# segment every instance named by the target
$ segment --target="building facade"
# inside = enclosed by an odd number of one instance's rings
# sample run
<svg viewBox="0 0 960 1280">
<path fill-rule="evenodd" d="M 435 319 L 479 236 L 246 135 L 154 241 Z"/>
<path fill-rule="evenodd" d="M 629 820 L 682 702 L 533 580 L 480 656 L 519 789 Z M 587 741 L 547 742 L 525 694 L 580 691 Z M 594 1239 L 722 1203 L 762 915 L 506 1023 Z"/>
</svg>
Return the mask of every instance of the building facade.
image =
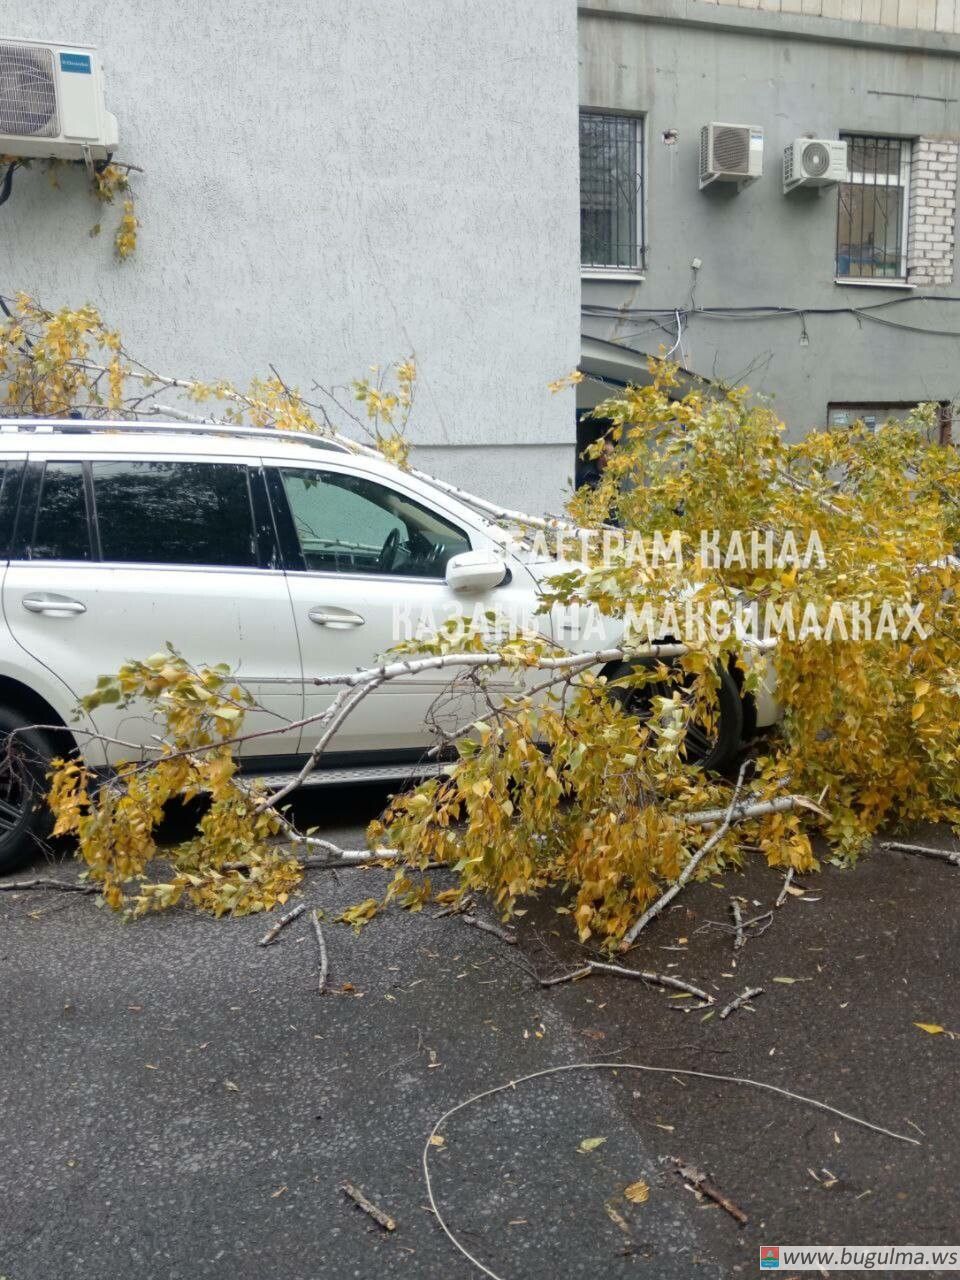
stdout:
<svg viewBox="0 0 960 1280">
<path fill-rule="evenodd" d="M 413 354 L 420 370 L 412 430 L 421 466 L 511 505 L 555 508 L 574 463 L 572 392 L 551 396 L 547 384 L 576 367 L 578 356 L 576 14 L 574 0 L 350 0 L 315 0 L 307 6 L 240 0 L 230 5 L 162 0 L 20 0 L 4 7 L 0 36 L 97 46 L 104 65 L 107 107 L 119 120 L 118 158 L 145 170 L 134 179 L 142 236 L 134 258 L 119 264 L 112 254 L 109 211 L 101 214 L 90 201 L 82 168 L 62 175 L 56 191 L 40 169 L 17 172 L 12 197 L 0 210 L 0 294 L 27 291 L 51 308 L 94 302 L 136 355 L 164 373 L 245 383 L 273 366 L 307 394 L 315 382 L 349 393 L 349 380 Z M 91 240 L 89 227 L 102 218 L 105 234 Z"/>
<path fill-rule="evenodd" d="M 815 425 L 894 416 L 919 401 L 941 401 L 945 418 L 960 393 L 960 292 L 956 278 L 957 163 L 960 146 L 960 6 L 949 0 L 720 0 L 584 0 L 579 9 L 583 356 L 580 408 L 589 407 L 619 383 L 643 376 L 644 354 L 664 351 L 701 378 L 747 385 L 771 401 L 795 436 Z M 833 164 L 834 182 L 784 188 L 783 151 L 797 158 L 811 140 L 824 140 L 817 162 Z M 762 175 L 742 181 L 711 180 L 715 169 L 757 162 L 762 147 Z M 723 153 L 732 138 L 744 154 Z M 735 127 L 707 134 L 710 124 Z"/>
</svg>

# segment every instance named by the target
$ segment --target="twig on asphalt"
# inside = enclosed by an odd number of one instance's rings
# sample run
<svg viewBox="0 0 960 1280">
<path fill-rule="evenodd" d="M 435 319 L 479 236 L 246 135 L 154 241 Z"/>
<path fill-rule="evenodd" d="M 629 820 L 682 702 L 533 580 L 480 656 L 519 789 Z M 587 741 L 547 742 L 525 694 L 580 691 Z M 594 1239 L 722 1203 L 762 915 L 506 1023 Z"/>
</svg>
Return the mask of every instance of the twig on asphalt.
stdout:
<svg viewBox="0 0 960 1280">
<path fill-rule="evenodd" d="M 394 1231 L 397 1225 L 395 1219 L 368 1200 L 359 1189 L 346 1182 L 341 1185 L 341 1191 L 345 1194 L 363 1211 L 369 1216 L 383 1229 L 387 1231 Z"/>
<path fill-rule="evenodd" d="M 759 987 L 757 988 L 748 988 L 743 992 L 728 1003 L 719 1013 L 719 1019 L 723 1020 L 729 1016 L 733 1012 L 747 1004 L 750 1000 L 759 995 L 764 993 L 764 989 Z"/>
<path fill-rule="evenodd" d="M 775 908 L 780 908 L 784 903 L 789 893 L 794 876 L 794 868 L 790 867 L 787 871 L 779 894 L 775 902 Z"/>
<path fill-rule="evenodd" d="M 883 850 L 915 854 L 938 860 L 945 861 L 955 866 L 960 866 L 960 852 L 943 850 L 934 847 L 897 842 L 882 842 L 880 846 Z"/>
<path fill-rule="evenodd" d="M 619 1073 L 633 1071 L 673 1076 L 680 1076 L 730 1084 L 736 1084 L 773 1093 L 791 1100 L 832 1114 L 841 1119 L 894 1139 L 918 1146 L 923 1145 L 918 1139 L 892 1131 L 815 1099 L 795 1093 L 779 1086 L 739 1076 L 697 1070 L 688 1068 L 608 1061 L 572 1063 L 543 1069 L 485 1089 L 450 1107 L 436 1120 L 424 1143 L 421 1162 L 428 1202 L 437 1223 L 455 1249 L 491 1280 L 503 1280 L 502 1276 L 481 1262 L 458 1238 L 443 1216 L 434 1191 L 430 1170 L 430 1157 L 437 1145 L 434 1140 L 446 1123 L 461 1111 L 508 1091 L 514 1096 L 518 1086 L 537 1080 L 570 1072 L 609 1070 Z"/>
<path fill-rule="evenodd" d="M 328 955 L 324 937 L 322 931 L 318 911 L 314 909 L 311 916 L 318 947 L 319 959 L 318 994 L 325 995 L 328 973 Z"/>
<path fill-rule="evenodd" d="M 497 937 L 509 945 L 516 945 L 517 941 L 516 934 L 497 925 L 483 920 L 471 914 L 462 914 L 458 917 L 464 923 Z"/>
<path fill-rule="evenodd" d="M 734 923 L 735 935 L 733 947 L 735 951 L 742 949 L 746 942 L 742 914 L 739 902 L 736 897 L 732 897 L 730 902 Z"/>
<path fill-rule="evenodd" d="M 75 892 L 88 895 L 100 892 L 100 886 L 95 884 L 84 884 L 58 880 L 53 878 L 36 878 L 31 880 L 0 883 L 0 891 L 18 892 L 23 891 L 46 890 L 68 892 Z"/>
<path fill-rule="evenodd" d="M 711 1006 L 714 1002 L 714 997 L 697 987 L 671 975 L 660 974 L 652 971 L 638 971 L 619 965 L 590 960 L 587 964 L 569 973 L 552 978 L 540 979 L 541 988 L 557 986 L 571 981 L 576 981 L 595 973 L 607 973 L 617 976 L 640 980 L 650 984 L 672 988 L 692 995 Z"/>
<path fill-rule="evenodd" d="M 433 918 L 438 919 L 448 917 L 452 915 L 459 915 L 471 910 L 474 905 L 474 898 L 470 895 L 466 895 L 461 901 L 449 904 L 436 912 Z"/>
<path fill-rule="evenodd" d="M 677 1166 L 676 1173 L 686 1181 L 695 1189 L 721 1207 L 742 1226 L 747 1224 L 749 1217 L 710 1180 L 708 1176 L 693 1166 L 686 1164 L 678 1158 L 673 1157 L 674 1162 Z"/>
<path fill-rule="evenodd" d="M 306 911 L 306 904 L 301 903 L 294 907 L 291 911 L 284 915 L 261 937 L 257 945 L 264 947 L 273 943 L 283 929 Z"/>
<path fill-rule="evenodd" d="M 751 938 L 760 936 L 769 928 L 773 918 L 773 910 L 771 909 L 754 917 L 742 921 L 742 927 L 746 935 Z M 695 934 L 710 928 L 716 928 L 731 933 L 736 933 L 736 927 L 729 923 L 711 920 L 705 920 L 703 924 L 699 926 L 693 931 Z M 747 930 L 753 930 L 748 935 Z"/>
<path fill-rule="evenodd" d="M 640 917 L 627 932 L 621 944 L 621 950 L 628 948 L 647 924 L 659 914 L 679 893 L 690 879 L 695 869 L 729 831 L 749 761 L 741 766 L 729 806 L 720 825 L 689 860 L 673 885 L 662 894 Z"/>
</svg>

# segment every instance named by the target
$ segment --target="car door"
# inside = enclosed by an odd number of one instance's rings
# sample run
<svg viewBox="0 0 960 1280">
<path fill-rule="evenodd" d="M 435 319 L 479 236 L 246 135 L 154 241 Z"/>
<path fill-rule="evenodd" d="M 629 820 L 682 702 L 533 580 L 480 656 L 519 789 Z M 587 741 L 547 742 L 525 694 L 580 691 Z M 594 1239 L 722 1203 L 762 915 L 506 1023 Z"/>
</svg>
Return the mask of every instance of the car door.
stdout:
<svg viewBox="0 0 960 1280">
<path fill-rule="evenodd" d="M 13 639 L 66 683 L 75 699 L 93 689 L 99 674 L 116 672 L 126 659 L 147 657 L 170 643 L 193 664 L 227 662 L 263 708 L 248 714 L 243 731 L 278 730 L 260 743 L 249 744 L 240 754 L 287 755 L 296 751 L 303 703 L 299 650 L 288 591 L 279 565 L 273 562 L 273 535 L 261 470 L 241 457 L 125 456 L 118 454 L 85 461 L 67 458 L 29 459 L 12 551 L 3 587 L 4 614 Z M 96 713 L 97 730 L 123 740 L 108 748 L 110 761 L 131 757 L 130 744 L 148 743 L 157 729 L 142 705 L 120 710 L 105 706 Z"/>
<path fill-rule="evenodd" d="M 321 714 L 339 690 L 311 684 L 311 676 L 340 674 L 373 664 L 400 640 L 411 637 L 419 626 L 429 631 L 449 618 L 491 609 L 511 618 L 531 608 L 533 582 L 518 578 L 483 593 L 455 594 L 444 582 L 447 559 L 484 541 L 481 536 L 401 485 L 351 470 L 348 462 L 284 465 L 270 461 L 266 467 L 303 658 L 305 682 L 305 716 Z M 453 687 L 450 671 L 436 671 L 390 681 L 360 703 L 331 741 L 327 758 L 389 756 L 414 758 L 435 741 L 434 723 L 448 731 L 481 713 L 485 704 L 465 682 Z M 311 748 L 318 734 L 308 726 L 301 741 L 301 752 Z M 509 687 L 514 677 L 503 675 L 500 684 Z"/>
</svg>

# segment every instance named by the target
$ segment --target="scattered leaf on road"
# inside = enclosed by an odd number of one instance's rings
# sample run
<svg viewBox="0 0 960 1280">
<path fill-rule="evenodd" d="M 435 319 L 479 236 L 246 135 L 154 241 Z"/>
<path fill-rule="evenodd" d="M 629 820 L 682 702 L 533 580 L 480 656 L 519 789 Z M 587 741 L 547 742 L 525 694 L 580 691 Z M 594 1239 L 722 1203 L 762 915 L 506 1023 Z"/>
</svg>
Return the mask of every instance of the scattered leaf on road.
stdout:
<svg viewBox="0 0 960 1280">
<path fill-rule="evenodd" d="M 604 1137 L 590 1137 L 582 1140 L 578 1149 L 581 1153 L 588 1153 L 596 1149 L 608 1140 Z"/>
<path fill-rule="evenodd" d="M 631 1202 L 637 1204 L 645 1203 L 649 1197 L 649 1184 L 643 1179 L 639 1179 L 625 1188 L 625 1197 Z"/>
<path fill-rule="evenodd" d="M 932 1035 L 940 1034 L 944 1032 L 944 1027 L 938 1024 L 926 1023 L 917 1022 L 913 1024 L 920 1029 Z"/>
</svg>

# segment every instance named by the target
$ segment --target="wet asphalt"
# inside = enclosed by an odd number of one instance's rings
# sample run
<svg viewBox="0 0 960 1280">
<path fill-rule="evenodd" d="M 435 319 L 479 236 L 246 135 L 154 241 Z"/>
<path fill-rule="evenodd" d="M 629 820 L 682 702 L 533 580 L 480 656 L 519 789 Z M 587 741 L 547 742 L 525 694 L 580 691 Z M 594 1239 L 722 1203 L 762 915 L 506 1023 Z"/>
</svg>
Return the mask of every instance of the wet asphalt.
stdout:
<svg viewBox="0 0 960 1280">
<path fill-rule="evenodd" d="M 309 873 L 301 897 L 324 912 L 332 993 L 318 997 L 316 945 L 305 916 L 262 949 L 263 918 L 215 921 L 181 910 L 127 924 L 78 894 L 0 893 L 0 1276 L 8 1280 L 243 1280 L 402 1276 L 457 1280 L 483 1274 L 452 1247 L 429 1205 L 420 1159 L 431 1127 L 448 1108 L 518 1077 L 556 1066 L 589 1064 L 494 1093 L 451 1116 L 429 1158 L 437 1206 L 465 1248 L 502 1280 L 724 1277 L 757 1274 L 760 1243 L 960 1243 L 960 1111 L 957 1106 L 960 1005 L 957 983 L 960 871 L 947 864 L 876 850 L 851 871 L 831 867 L 802 881 L 806 896 L 790 896 L 765 931 L 734 953 L 728 898 L 742 894 L 748 917 L 770 908 L 782 876 L 759 863 L 688 890 L 646 933 L 626 963 L 679 976 L 726 1000 L 750 985 L 766 993 L 722 1023 L 643 983 L 596 977 L 546 990 L 535 981 L 584 959 L 553 899 L 539 902 L 521 919 L 517 948 L 453 919 L 391 908 L 358 934 L 332 920 L 344 907 L 383 892 L 389 873 L 373 869 Z M 355 848 L 385 799 L 382 790 L 347 790 L 318 803 L 311 821 Z M 818 1099 L 916 1140 L 916 1145 L 878 1134 L 807 1105 L 741 1085 L 674 1075 L 677 1068 L 748 1077 Z M 746 1226 L 684 1185 L 673 1159 L 698 1167 L 748 1218 Z M 386 1233 L 340 1192 L 347 1180 L 397 1222 Z M 625 1188 L 642 1180 L 650 1189 L 643 1204 L 626 1199 Z M 927 830 L 912 835 L 946 846 L 945 833 Z M 630 1063 L 672 1068 L 661 1075 L 633 1070 Z"/>
</svg>

